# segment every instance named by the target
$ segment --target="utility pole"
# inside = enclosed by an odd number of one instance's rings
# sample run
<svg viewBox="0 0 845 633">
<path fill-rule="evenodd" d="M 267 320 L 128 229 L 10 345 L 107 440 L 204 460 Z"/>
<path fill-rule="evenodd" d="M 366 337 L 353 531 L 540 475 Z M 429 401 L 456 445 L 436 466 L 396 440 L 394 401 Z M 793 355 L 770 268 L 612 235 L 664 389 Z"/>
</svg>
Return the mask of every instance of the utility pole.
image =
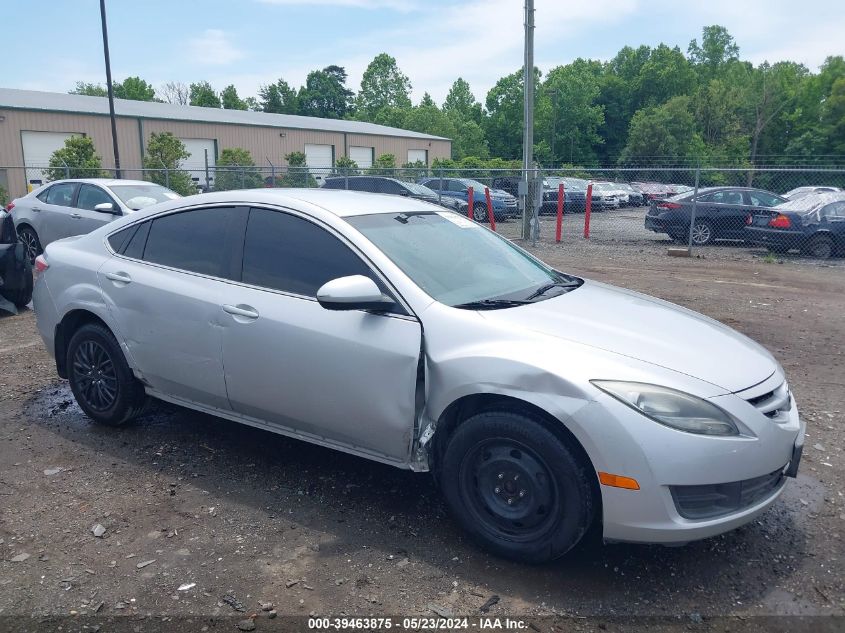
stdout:
<svg viewBox="0 0 845 633">
<path fill-rule="evenodd" d="M 105 4 L 105 0 L 100 0 L 100 6 L 105 63 L 108 95 L 111 125 L 115 170 L 115 178 L 121 178 L 121 173 L 118 144 L 114 104 L 113 85 L 111 73 L 107 26 Z"/>
<path fill-rule="evenodd" d="M 533 191 L 534 187 L 533 178 L 533 133 L 534 109 L 534 0 L 525 0 L 525 8 L 524 25 L 525 29 L 524 70 L 524 125 L 523 148 L 523 170 L 525 182 L 525 189 L 523 197 L 523 228 L 522 235 L 523 239 L 531 239 L 533 231 L 534 217 Z"/>
</svg>

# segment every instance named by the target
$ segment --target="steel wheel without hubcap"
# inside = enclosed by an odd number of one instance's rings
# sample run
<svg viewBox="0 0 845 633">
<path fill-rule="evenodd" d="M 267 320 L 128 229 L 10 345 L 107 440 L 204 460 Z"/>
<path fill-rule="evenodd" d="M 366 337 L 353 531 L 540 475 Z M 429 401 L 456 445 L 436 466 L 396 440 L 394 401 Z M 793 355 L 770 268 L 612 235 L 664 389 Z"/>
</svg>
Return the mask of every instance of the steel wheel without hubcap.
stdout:
<svg viewBox="0 0 845 633">
<path fill-rule="evenodd" d="M 692 243 L 699 245 L 704 245 L 710 243 L 713 239 L 713 230 L 710 224 L 706 222 L 703 222 L 693 225 L 692 232 Z"/>
<path fill-rule="evenodd" d="M 118 396 L 119 388 L 118 379 L 114 364 L 107 351 L 97 342 L 89 339 L 82 342 L 77 349 L 73 358 L 73 371 L 76 378 L 80 396 L 85 400 L 85 404 L 95 411 L 106 411 L 113 406 Z"/>
<path fill-rule="evenodd" d="M 35 259 L 40 253 L 40 244 L 37 236 L 33 230 L 25 227 L 23 227 L 18 232 L 18 238 L 24 246 L 31 264 L 34 264 Z"/>
<path fill-rule="evenodd" d="M 495 536 L 513 541 L 533 541 L 547 531 L 559 518 L 559 495 L 555 481 L 542 458 L 525 446 L 512 440 L 500 438 L 479 443 L 466 458 L 461 469 L 460 483 L 463 495 L 469 503 L 470 509 L 481 525 Z"/>
</svg>

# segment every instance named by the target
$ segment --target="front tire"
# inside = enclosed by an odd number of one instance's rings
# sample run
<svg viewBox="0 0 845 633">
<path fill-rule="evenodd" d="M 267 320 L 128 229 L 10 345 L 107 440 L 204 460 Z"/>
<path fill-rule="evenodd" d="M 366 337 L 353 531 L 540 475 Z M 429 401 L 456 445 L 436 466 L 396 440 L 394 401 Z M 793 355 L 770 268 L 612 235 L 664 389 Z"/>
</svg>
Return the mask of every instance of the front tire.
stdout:
<svg viewBox="0 0 845 633">
<path fill-rule="evenodd" d="M 477 222 L 483 222 L 487 221 L 487 217 L 488 215 L 486 207 L 483 203 L 475 203 L 473 206 L 473 219 Z"/>
<path fill-rule="evenodd" d="M 711 244 L 715 238 L 715 234 L 713 224 L 707 220 L 696 220 L 696 221 L 692 228 L 692 244 L 698 246 L 703 246 Z"/>
<path fill-rule="evenodd" d="M 34 229 L 28 226 L 22 226 L 17 231 L 19 240 L 23 243 L 24 246 L 31 265 L 34 265 L 36 257 L 42 253 L 43 249 L 37 234 Z"/>
<path fill-rule="evenodd" d="M 23 281 L 23 286 L 13 290 L 5 289 L 0 292 L 4 298 L 13 303 L 18 308 L 22 308 L 29 304 L 32 298 L 34 282 L 32 273 L 31 264 L 26 260 L 21 263 L 25 265 L 22 273 Z"/>
<path fill-rule="evenodd" d="M 89 418 L 98 423 L 111 426 L 120 426 L 129 422 L 139 415 L 143 409 L 147 399 L 142 385 L 134 376 L 117 341 L 109 330 L 100 324 L 89 323 L 78 329 L 73 335 L 68 345 L 66 365 L 71 388 L 77 402 Z"/>
<path fill-rule="evenodd" d="M 491 411 L 475 415 L 458 426 L 445 448 L 439 479 L 445 499 L 456 519 L 477 542 L 497 555 L 522 562 L 543 563 L 562 556 L 580 541 L 593 522 L 596 501 L 590 481 L 594 474 L 573 449 L 531 417 L 516 413 Z"/>
</svg>

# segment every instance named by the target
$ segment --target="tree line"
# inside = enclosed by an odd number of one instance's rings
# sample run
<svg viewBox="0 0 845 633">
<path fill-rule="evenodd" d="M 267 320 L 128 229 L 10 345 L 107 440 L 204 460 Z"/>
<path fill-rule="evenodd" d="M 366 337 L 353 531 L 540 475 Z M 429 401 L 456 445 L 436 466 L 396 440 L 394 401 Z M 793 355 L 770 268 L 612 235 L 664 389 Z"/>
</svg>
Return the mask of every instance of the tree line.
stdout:
<svg viewBox="0 0 845 633">
<path fill-rule="evenodd" d="M 816 73 L 791 60 L 756 65 L 742 60 L 735 40 L 723 26 L 704 26 L 700 42 L 692 39 L 685 54 L 678 46 L 625 46 L 608 62 L 580 58 L 543 74 L 535 68 L 535 159 L 542 166 L 691 165 L 747 166 L 754 165 L 836 164 L 845 156 L 845 58 L 831 55 Z M 187 84 L 172 82 L 157 88 L 136 76 L 114 84 L 115 97 L 189 105 L 366 121 L 451 138 L 453 160 L 470 165 L 486 163 L 491 159 L 514 160 L 522 155 L 523 74 L 520 69 L 498 80 L 479 103 L 465 79 L 457 78 L 441 106 L 427 92 L 415 106 L 410 97 L 412 84 L 392 56 L 381 52 L 366 68 L 358 92 L 348 89 L 346 69 L 335 64 L 309 73 L 304 84 L 297 89 L 282 78 L 260 87 L 256 96 L 241 98 L 233 84 L 218 92 L 206 81 Z M 72 93 L 105 96 L 106 90 L 101 85 L 78 83 Z"/>
</svg>

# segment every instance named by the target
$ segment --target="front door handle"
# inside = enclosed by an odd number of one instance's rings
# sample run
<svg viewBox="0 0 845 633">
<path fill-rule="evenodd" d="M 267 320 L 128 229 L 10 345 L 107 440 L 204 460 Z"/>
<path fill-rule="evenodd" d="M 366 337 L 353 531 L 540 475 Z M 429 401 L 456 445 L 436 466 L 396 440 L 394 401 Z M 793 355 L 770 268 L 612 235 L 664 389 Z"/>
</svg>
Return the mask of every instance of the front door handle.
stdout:
<svg viewBox="0 0 845 633">
<path fill-rule="evenodd" d="M 70 217 L 75 219 L 79 219 L 82 217 L 81 214 L 77 213 L 72 213 L 70 216 Z"/>
<path fill-rule="evenodd" d="M 34 212 L 41 212 L 41 208 L 37 207 L 33 207 L 32 210 Z"/>
<path fill-rule="evenodd" d="M 117 283 L 127 284 L 131 282 L 131 277 L 127 273 L 121 272 L 115 273 L 105 273 L 106 278 Z"/>
<path fill-rule="evenodd" d="M 222 305 L 223 311 L 234 316 L 241 317 L 253 320 L 259 318 L 259 314 L 252 306 L 242 305 Z"/>
</svg>

